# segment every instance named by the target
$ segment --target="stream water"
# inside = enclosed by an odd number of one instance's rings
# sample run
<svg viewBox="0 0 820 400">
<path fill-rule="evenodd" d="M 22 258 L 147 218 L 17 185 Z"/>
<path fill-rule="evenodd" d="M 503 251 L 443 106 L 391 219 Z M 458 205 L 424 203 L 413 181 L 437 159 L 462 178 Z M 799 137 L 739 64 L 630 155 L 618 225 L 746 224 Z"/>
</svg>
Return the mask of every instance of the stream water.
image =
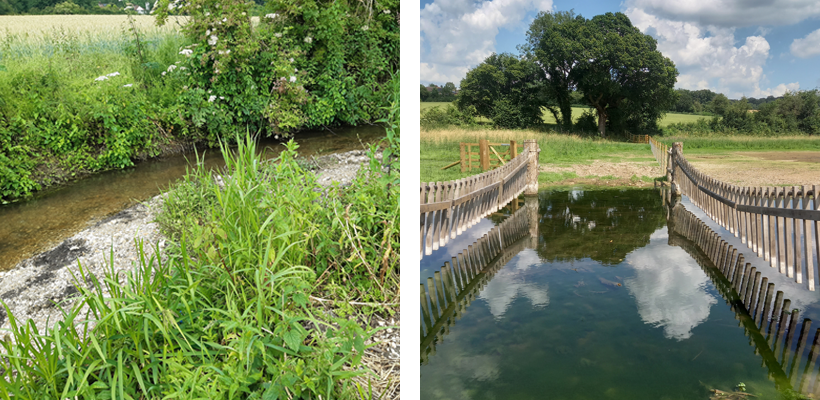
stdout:
<svg viewBox="0 0 820 400">
<path fill-rule="evenodd" d="M 799 348 L 799 329 L 783 353 L 783 345 L 775 351 L 778 369 L 765 364 L 751 327 L 740 322 L 749 316 L 726 296 L 726 281 L 693 243 L 667 229 L 667 211 L 657 190 L 542 191 L 537 201 L 538 236 L 532 241 L 528 230 L 525 245 L 489 279 L 446 329 L 431 348 L 422 349 L 421 399 L 709 399 L 714 389 L 731 392 L 742 382 L 748 392 L 764 399 L 778 399 L 794 390 L 808 393 L 820 390 L 816 366 L 807 362 L 817 325 L 810 327 L 807 344 Z M 499 214 L 485 220 L 421 261 L 421 283 L 505 217 Z M 800 320 L 820 317 L 817 292 L 809 292 L 804 285 L 789 285 L 766 265 L 766 272 L 800 312 Z M 695 207 L 684 198 L 683 206 L 696 213 Z"/>
<path fill-rule="evenodd" d="M 0 271 L 11 269 L 20 261 L 56 244 L 92 223 L 141 201 L 148 199 L 158 194 L 171 183 L 185 174 L 186 169 L 195 164 L 195 152 L 188 152 L 144 162 L 125 170 L 107 172 L 93 175 L 64 186 L 44 191 L 27 201 L 0 206 Z M 298 150 L 301 156 L 317 156 L 359 149 L 363 149 L 362 143 L 372 143 L 384 136 L 384 128 L 377 126 L 334 129 L 333 133 L 326 131 L 307 132 L 298 134 L 296 140 L 300 146 Z M 268 157 L 275 157 L 284 149 L 283 145 L 271 139 L 262 139 L 257 147 Z M 224 167 L 224 160 L 218 149 L 211 149 L 204 152 L 204 165 L 209 168 Z"/>
</svg>

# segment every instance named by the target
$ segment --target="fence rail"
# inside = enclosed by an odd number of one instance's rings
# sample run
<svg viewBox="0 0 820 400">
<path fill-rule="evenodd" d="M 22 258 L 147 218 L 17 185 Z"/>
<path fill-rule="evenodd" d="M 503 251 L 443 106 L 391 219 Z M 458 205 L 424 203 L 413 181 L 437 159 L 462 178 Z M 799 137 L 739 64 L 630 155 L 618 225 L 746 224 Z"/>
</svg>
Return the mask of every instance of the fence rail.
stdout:
<svg viewBox="0 0 820 400">
<path fill-rule="evenodd" d="M 705 223 L 679 204 L 670 209 L 670 244 L 679 246 L 696 259 L 713 281 L 718 290 L 731 306 L 744 328 L 744 333 L 748 336 L 769 370 L 778 388 L 789 387 L 798 392 L 804 394 L 820 392 L 820 376 L 814 368 L 820 351 L 820 328 L 816 329 L 804 368 L 800 368 L 810 333 L 812 321 L 805 317 L 799 329 L 800 311 L 791 307 L 791 301 L 784 298 L 784 292 L 776 290 L 775 285 L 744 260 L 744 255 L 723 239 Z M 798 343 L 792 353 L 792 343 L 796 338 Z M 684 237 L 688 241 L 680 241 L 679 236 Z M 693 251 L 692 246 L 697 247 L 700 251 Z M 796 331 L 800 335 L 795 338 Z"/>
<path fill-rule="evenodd" d="M 421 318 L 421 363 L 425 364 L 429 356 L 435 355 L 435 345 L 441 342 L 449 332 L 449 328 L 461 317 L 483 288 L 502 267 L 521 251 L 532 243 L 530 239 L 532 234 L 530 230 L 532 209 L 525 206 L 506 219 L 461 252 L 449 262 L 445 262 L 440 271 L 434 272 L 434 277 L 428 278 L 426 287 L 422 282 L 420 286 Z"/>
<path fill-rule="evenodd" d="M 659 165 L 661 167 L 665 174 L 667 174 L 668 168 L 668 152 L 669 148 L 664 144 L 656 140 L 650 136 L 649 139 L 651 150 Z"/>
<path fill-rule="evenodd" d="M 679 190 L 718 224 L 740 239 L 759 257 L 770 262 L 770 266 L 792 278 L 798 283 L 803 283 L 805 277 L 809 291 L 814 291 L 820 265 L 820 205 L 818 199 L 818 185 L 783 187 L 741 187 L 722 182 L 699 171 L 682 155 L 682 144 L 676 143 L 669 153 L 672 190 Z"/>
<path fill-rule="evenodd" d="M 420 239 L 421 245 L 420 258 L 443 246 L 487 215 L 496 211 L 523 192 L 528 188 L 533 194 L 537 193 L 537 164 L 538 150 L 535 141 L 527 140 L 523 151 L 516 157 L 502 167 L 473 176 L 454 181 L 422 183 L 420 187 Z"/>
</svg>

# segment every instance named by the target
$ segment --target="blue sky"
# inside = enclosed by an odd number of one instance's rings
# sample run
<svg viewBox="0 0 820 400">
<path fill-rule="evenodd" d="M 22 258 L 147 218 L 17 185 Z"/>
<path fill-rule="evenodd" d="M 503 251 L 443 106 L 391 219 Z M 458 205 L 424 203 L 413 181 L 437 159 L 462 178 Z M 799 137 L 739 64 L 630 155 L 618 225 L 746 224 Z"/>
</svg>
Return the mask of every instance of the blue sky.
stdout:
<svg viewBox="0 0 820 400">
<path fill-rule="evenodd" d="M 457 86 L 466 73 L 493 52 L 517 52 L 517 45 L 523 43 L 530 23 L 539 11 L 567 11 L 571 9 L 587 18 L 608 12 L 624 12 L 642 32 L 652 35 L 658 42 L 658 50 L 675 62 L 680 73 L 676 87 L 694 90 L 707 89 L 726 94 L 729 98 L 779 96 L 788 90 L 806 90 L 820 87 L 820 0 L 626 0 L 622 1 L 596 0 L 582 2 L 563 0 L 421 0 L 421 55 L 420 76 L 422 84 L 454 82 Z"/>
</svg>

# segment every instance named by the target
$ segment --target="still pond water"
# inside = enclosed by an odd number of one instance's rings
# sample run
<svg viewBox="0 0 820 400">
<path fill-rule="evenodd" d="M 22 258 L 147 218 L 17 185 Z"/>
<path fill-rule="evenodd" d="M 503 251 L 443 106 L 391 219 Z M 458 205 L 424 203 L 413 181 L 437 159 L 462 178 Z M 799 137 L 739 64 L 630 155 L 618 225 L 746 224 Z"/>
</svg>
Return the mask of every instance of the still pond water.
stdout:
<svg viewBox="0 0 820 400">
<path fill-rule="evenodd" d="M 742 381 L 749 392 L 767 400 L 781 398 L 791 385 L 776 384 L 738 318 L 744 311 L 735 312 L 716 286 L 715 271 L 695 246 L 679 247 L 686 240 L 676 234 L 672 246 L 667 228 L 667 211 L 657 190 L 543 192 L 538 196 L 538 237 L 519 252 L 492 277 L 459 319 L 455 321 L 421 366 L 421 399 L 710 399 L 712 388 L 730 392 Z M 498 216 L 485 220 L 421 261 L 421 284 L 457 254 L 503 219 Z M 800 311 L 800 322 L 805 317 L 818 321 L 817 294 L 765 271 Z M 803 371 L 816 325 L 801 355 L 788 360 L 782 369 L 797 371 L 792 377 L 796 386 L 814 384 L 817 369 Z M 706 221 L 700 212 L 684 199 L 685 207 Z M 791 351 L 796 349 L 799 331 L 792 342 Z M 730 235 L 714 226 L 715 230 L 726 239 Z M 796 368 L 788 364 L 797 359 Z"/>
</svg>

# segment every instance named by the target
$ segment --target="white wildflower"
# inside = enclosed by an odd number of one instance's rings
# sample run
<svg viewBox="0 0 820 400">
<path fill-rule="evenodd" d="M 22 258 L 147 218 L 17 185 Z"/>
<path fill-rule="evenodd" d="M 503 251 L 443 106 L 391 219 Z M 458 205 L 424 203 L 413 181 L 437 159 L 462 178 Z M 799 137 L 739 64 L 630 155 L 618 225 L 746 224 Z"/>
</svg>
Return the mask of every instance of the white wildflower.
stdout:
<svg viewBox="0 0 820 400">
<path fill-rule="evenodd" d="M 362 29 L 363 31 L 367 31 L 369 30 L 369 26 L 367 25 L 363 26 Z"/>
<path fill-rule="evenodd" d="M 296 78 L 295 76 L 291 76 L 290 79 L 290 81 L 291 83 L 296 82 Z"/>
<path fill-rule="evenodd" d="M 304 38 L 304 42 L 309 44 L 312 43 L 312 38 L 308 36 Z"/>
<path fill-rule="evenodd" d="M 134 85 L 130 83 L 128 84 L 123 85 L 123 87 L 131 87 Z"/>
<path fill-rule="evenodd" d="M 95 79 L 95 81 L 100 81 L 107 80 L 108 78 L 108 77 L 104 75 L 102 76 L 101 76 Z"/>
<path fill-rule="evenodd" d="M 208 40 L 208 44 L 212 46 L 216 45 L 218 39 L 216 35 L 211 35 Z"/>
<path fill-rule="evenodd" d="M 227 22 L 227 18 L 223 18 L 222 21 L 223 22 Z"/>
<path fill-rule="evenodd" d="M 246 12 L 242 12 L 241 15 L 244 16 L 246 15 Z"/>
<path fill-rule="evenodd" d="M 209 102 L 213 102 L 217 97 L 218 96 L 212 95 L 211 95 L 208 100 Z"/>
<path fill-rule="evenodd" d="M 392 12 L 388 9 L 386 9 L 382 12 L 385 14 L 389 14 Z"/>
<path fill-rule="evenodd" d="M 205 16 L 207 17 L 210 16 L 210 12 L 205 12 Z"/>
<path fill-rule="evenodd" d="M 172 64 L 168 66 L 167 71 L 168 73 L 173 72 L 177 67 L 177 65 L 173 64 Z"/>
<path fill-rule="evenodd" d="M 185 86 L 184 85 L 182 89 L 184 90 L 187 90 L 188 88 L 188 86 L 186 85 Z"/>
<path fill-rule="evenodd" d="M 166 74 L 166 71 L 164 71 L 160 74 L 163 76 L 167 75 Z"/>
<path fill-rule="evenodd" d="M 190 57 L 193 52 L 191 49 L 184 49 L 180 51 L 179 54 L 184 55 L 188 57 Z"/>
<path fill-rule="evenodd" d="M 118 72 L 114 72 L 106 75 L 109 77 L 119 76 L 121 74 Z"/>
<path fill-rule="evenodd" d="M 221 100 L 222 100 L 226 99 L 222 96 L 219 96 L 220 101 Z"/>
<path fill-rule="evenodd" d="M 294 62 L 294 60 L 295 59 L 291 58 L 290 57 L 289 62 L 293 63 L 291 62 Z"/>
<path fill-rule="evenodd" d="M 179 69 L 182 70 L 186 70 L 187 68 L 183 66 L 180 66 Z"/>
<path fill-rule="evenodd" d="M 278 17 L 278 14 L 276 13 L 270 13 L 265 15 L 265 18 L 274 19 Z"/>
<path fill-rule="evenodd" d="M 209 29 L 207 30 L 206 31 L 206 36 L 210 35 L 212 31 Z"/>
<path fill-rule="evenodd" d="M 282 37 L 282 33 L 275 33 L 274 36 L 278 38 L 281 38 Z"/>
<path fill-rule="evenodd" d="M 230 54 L 231 50 L 219 50 L 218 53 L 220 55 L 226 55 Z"/>
</svg>

